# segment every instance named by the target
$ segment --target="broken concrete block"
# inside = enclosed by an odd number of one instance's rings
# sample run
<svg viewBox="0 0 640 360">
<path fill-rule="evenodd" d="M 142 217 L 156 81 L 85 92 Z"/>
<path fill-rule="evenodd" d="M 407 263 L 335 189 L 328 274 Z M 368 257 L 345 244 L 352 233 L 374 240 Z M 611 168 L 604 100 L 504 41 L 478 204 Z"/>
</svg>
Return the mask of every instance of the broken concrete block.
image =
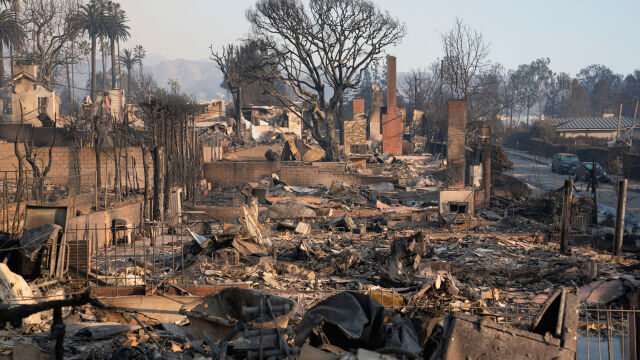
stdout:
<svg viewBox="0 0 640 360">
<path fill-rule="evenodd" d="M 396 189 L 395 188 L 393 184 L 388 182 L 383 182 L 379 183 L 373 184 L 368 185 L 369 190 L 381 192 L 392 192 Z"/>
<path fill-rule="evenodd" d="M 310 224 L 302 222 L 299 222 L 295 229 L 295 232 L 299 234 L 306 235 L 310 234 L 311 230 L 311 228 Z"/>
<path fill-rule="evenodd" d="M 397 160 L 396 159 L 391 153 L 385 152 L 376 157 L 376 158 L 380 163 L 389 164 L 393 163 Z"/>
<path fill-rule="evenodd" d="M 294 201 L 286 202 L 279 202 L 274 204 L 270 206 L 266 212 L 266 216 L 272 219 L 295 219 L 315 217 L 317 212 L 312 208 L 305 201 L 297 200 Z"/>
<path fill-rule="evenodd" d="M 331 225 L 331 226 L 335 228 L 342 229 L 345 231 L 351 231 L 355 229 L 356 225 L 352 218 L 347 214 L 338 217 L 332 220 Z"/>
</svg>

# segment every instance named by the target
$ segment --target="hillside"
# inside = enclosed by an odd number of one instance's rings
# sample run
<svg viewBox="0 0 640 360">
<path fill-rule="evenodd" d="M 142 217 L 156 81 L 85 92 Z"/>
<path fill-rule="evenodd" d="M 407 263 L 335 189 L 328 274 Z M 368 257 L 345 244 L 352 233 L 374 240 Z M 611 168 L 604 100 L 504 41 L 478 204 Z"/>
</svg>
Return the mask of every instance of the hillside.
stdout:
<svg viewBox="0 0 640 360">
<path fill-rule="evenodd" d="M 204 101 L 227 96 L 226 92 L 220 85 L 223 79 L 222 74 L 211 61 L 205 61 L 178 59 L 173 60 L 162 61 L 154 65 L 146 66 L 146 71 L 151 72 L 158 85 L 162 87 L 167 87 L 167 83 L 170 78 L 178 79 L 182 87 L 182 91 L 195 97 L 199 101 Z"/>
</svg>

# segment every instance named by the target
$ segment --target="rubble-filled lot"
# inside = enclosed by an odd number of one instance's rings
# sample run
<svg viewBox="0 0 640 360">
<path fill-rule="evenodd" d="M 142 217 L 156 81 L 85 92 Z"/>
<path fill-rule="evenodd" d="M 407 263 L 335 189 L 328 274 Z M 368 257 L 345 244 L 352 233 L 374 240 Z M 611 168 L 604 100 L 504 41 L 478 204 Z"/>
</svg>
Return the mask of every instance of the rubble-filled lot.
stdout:
<svg viewBox="0 0 640 360">
<path fill-rule="evenodd" d="M 554 195 L 535 201 L 497 197 L 491 209 L 482 209 L 473 214 L 439 214 L 438 191 L 443 177 L 439 161 L 431 157 L 411 157 L 399 160 L 380 157 L 353 167 L 352 172 L 393 177 L 398 181 L 356 185 L 335 182 L 330 186 L 291 186 L 280 181 L 277 175 L 233 188 L 213 188 L 194 209 L 229 206 L 238 209 L 231 222 L 209 219 L 200 211 L 187 209 L 181 222 L 153 227 L 134 235 L 134 243 L 113 243 L 94 256 L 86 281 L 20 283 L 29 296 L 13 291 L 2 298 L 13 306 L 28 297 L 31 303 L 82 294 L 86 282 L 92 286 L 93 305 L 62 307 L 65 358 L 84 359 L 167 358 L 186 359 L 219 358 L 224 354 L 236 358 L 296 357 L 302 359 L 354 356 L 358 358 L 446 356 L 453 346 L 441 338 L 442 331 L 462 331 L 452 324 L 475 319 L 444 317 L 452 311 L 483 317 L 502 326 L 517 326 L 524 336 L 536 313 L 557 299 L 556 288 L 574 289 L 579 299 L 602 305 L 625 303 L 638 284 L 634 280 L 640 270 L 639 262 L 632 253 L 617 258 L 588 244 L 573 243 L 571 254 L 560 254 L 554 217 L 539 216 L 540 207 L 555 207 Z M 40 313 L 38 321 L 6 326 L 1 343 L 6 354 L 36 353 L 54 348 L 58 326 L 52 311 Z"/>
</svg>

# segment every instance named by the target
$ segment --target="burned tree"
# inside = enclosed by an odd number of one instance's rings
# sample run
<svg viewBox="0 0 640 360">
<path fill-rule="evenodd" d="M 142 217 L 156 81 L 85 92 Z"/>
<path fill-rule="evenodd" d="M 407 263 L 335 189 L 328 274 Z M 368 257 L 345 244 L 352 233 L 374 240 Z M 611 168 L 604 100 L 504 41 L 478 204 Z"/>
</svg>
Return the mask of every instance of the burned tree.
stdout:
<svg viewBox="0 0 640 360">
<path fill-rule="evenodd" d="M 196 190 L 197 181 L 200 177 L 202 166 L 202 153 L 198 141 L 193 132 L 194 116 L 197 107 L 187 96 L 181 95 L 169 94 L 162 90 L 158 90 L 147 102 L 141 104 L 146 129 L 143 140 L 150 148 L 153 162 L 154 176 L 153 180 L 154 184 L 153 218 L 162 220 L 169 191 L 172 186 L 178 186 L 185 187 L 186 199 L 194 199 Z M 145 193 L 149 190 L 148 179 L 146 174 Z M 143 148 L 144 152 L 148 151 Z"/>
<path fill-rule="evenodd" d="M 72 17 L 74 9 L 73 3 L 69 1 L 60 1 L 34 0 L 25 3 L 25 8 L 21 11 L 27 25 L 25 31 L 29 36 L 26 41 L 25 50 L 33 49 L 32 55 L 39 66 L 40 72 L 38 76 L 44 86 L 51 88 L 57 78 L 61 75 L 70 59 L 70 55 L 66 50 L 67 46 L 78 36 L 78 30 L 74 25 Z"/>
<path fill-rule="evenodd" d="M 274 92 L 281 94 L 277 90 L 277 83 L 273 78 L 277 71 L 274 59 L 269 57 L 265 50 L 265 46 L 259 41 L 254 39 L 245 41 L 239 44 L 230 44 L 226 46 L 219 52 L 215 52 L 211 45 L 211 58 L 224 76 L 223 87 L 231 93 L 233 99 L 235 120 L 233 127 L 236 139 L 240 139 L 240 125 L 242 117 L 242 109 L 244 104 L 247 100 L 266 100 L 261 96 L 269 92 L 265 89 L 272 88 Z"/>
<path fill-rule="evenodd" d="M 446 33 L 441 35 L 444 54 L 444 58 L 442 64 L 442 71 L 444 83 L 448 86 L 450 92 L 454 97 L 468 99 L 472 91 L 475 78 L 487 65 L 487 59 L 489 51 L 489 46 L 484 39 L 482 33 L 469 27 L 461 19 L 457 18 L 452 29 Z"/>
<path fill-rule="evenodd" d="M 384 50 L 391 45 L 399 43 L 406 33 L 405 26 L 368 0 L 310 0 L 308 12 L 299 0 L 259 0 L 253 8 L 247 12 L 247 18 L 252 25 L 253 33 L 264 44 L 265 48 L 278 62 L 276 77 L 291 89 L 295 97 L 279 96 L 279 101 L 303 118 L 303 106 L 310 106 L 312 114 L 310 124 L 313 136 L 326 151 L 325 160 L 332 161 L 336 159 L 338 142 L 336 137 L 335 124 L 339 106 L 346 91 L 357 88 L 363 77 L 364 71 L 375 61 L 380 60 Z"/>
<path fill-rule="evenodd" d="M 25 160 L 30 165 L 33 178 L 32 189 L 33 198 L 40 204 L 44 202 L 44 181 L 51 169 L 52 161 L 52 152 L 55 144 L 57 117 L 54 120 L 52 129 L 53 133 L 53 136 L 51 144 L 48 148 L 46 165 L 40 163 L 40 153 L 33 143 L 33 136 L 23 141 L 24 155 L 18 155 L 18 151 L 16 149 L 16 156 Z M 22 102 L 20 102 L 21 121 L 17 135 L 16 143 L 20 140 L 24 124 L 24 115 Z"/>
</svg>

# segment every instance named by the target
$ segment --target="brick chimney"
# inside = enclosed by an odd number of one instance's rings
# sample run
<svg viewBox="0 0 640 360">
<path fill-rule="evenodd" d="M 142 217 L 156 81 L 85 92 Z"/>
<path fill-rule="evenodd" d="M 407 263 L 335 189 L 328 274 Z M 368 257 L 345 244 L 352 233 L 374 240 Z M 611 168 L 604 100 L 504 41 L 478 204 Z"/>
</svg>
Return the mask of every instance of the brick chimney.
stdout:
<svg viewBox="0 0 640 360">
<path fill-rule="evenodd" d="M 365 112 L 365 105 L 364 98 L 357 97 L 352 100 L 353 112 L 354 117 L 357 115 L 366 113 Z"/>
<path fill-rule="evenodd" d="M 397 63 L 396 57 L 392 56 L 388 56 L 387 59 L 387 114 L 395 114 L 397 107 L 397 94 L 396 61 Z"/>
</svg>

